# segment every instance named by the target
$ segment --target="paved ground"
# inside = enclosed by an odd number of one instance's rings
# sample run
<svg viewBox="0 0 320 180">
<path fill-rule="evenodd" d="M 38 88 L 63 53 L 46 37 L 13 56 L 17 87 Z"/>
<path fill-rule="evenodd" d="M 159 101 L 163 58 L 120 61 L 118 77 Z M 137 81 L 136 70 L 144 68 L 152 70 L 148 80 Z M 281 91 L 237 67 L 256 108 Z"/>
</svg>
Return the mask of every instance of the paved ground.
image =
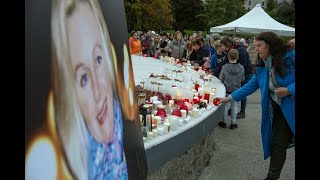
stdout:
<svg viewBox="0 0 320 180">
<path fill-rule="evenodd" d="M 270 158 L 266 160 L 263 159 L 263 153 L 261 139 L 260 121 L 261 117 L 260 98 L 260 91 L 258 91 L 248 97 L 246 115 L 246 119 L 239 119 L 237 122 L 239 127 L 234 130 L 228 128 L 231 122 L 230 115 L 227 124 L 226 130 L 218 126 L 215 130 L 214 143 L 215 141 L 215 150 L 210 160 L 210 163 L 203 172 L 199 179 L 202 180 L 261 180 L 266 177 Z M 287 150 L 287 159 L 281 174 L 280 180 L 295 180 L 295 152 L 293 148 Z M 238 112 L 240 108 L 240 101 L 238 107 Z"/>
</svg>

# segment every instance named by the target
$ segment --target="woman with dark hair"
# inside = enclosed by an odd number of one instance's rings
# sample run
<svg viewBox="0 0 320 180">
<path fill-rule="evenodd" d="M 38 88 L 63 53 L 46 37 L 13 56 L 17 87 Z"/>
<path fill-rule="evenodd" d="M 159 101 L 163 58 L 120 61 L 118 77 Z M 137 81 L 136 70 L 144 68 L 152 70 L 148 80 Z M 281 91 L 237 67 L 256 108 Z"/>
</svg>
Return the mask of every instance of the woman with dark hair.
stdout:
<svg viewBox="0 0 320 180">
<path fill-rule="evenodd" d="M 229 97 L 220 98 L 219 104 L 230 102 L 232 99 L 238 101 L 247 96 L 255 92 L 259 87 L 261 92 L 261 107 L 262 113 L 261 130 L 264 155 L 264 160 L 271 156 L 268 174 L 266 179 L 279 179 L 282 169 L 286 159 L 286 149 L 295 146 L 295 64 L 295 51 L 290 49 L 289 45 L 283 42 L 277 35 L 272 32 L 264 32 L 259 34 L 255 41 L 257 50 L 260 58 L 256 65 L 256 70 L 255 74 L 247 84 L 235 91 Z"/>
</svg>

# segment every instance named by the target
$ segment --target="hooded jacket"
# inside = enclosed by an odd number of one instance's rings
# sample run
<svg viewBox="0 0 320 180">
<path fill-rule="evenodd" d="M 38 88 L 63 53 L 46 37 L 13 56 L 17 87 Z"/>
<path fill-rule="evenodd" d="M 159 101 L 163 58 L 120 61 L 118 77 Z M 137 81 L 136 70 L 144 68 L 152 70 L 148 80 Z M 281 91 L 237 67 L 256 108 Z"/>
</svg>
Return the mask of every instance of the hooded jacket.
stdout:
<svg viewBox="0 0 320 180">
<path fill-rule="evenodd" d="M 245 79 L 244 68 L 241 64 L 237 63 L 228 63 L 224 65 L 223 64 L 219 78 L 226 88 L 226 92 L 229 94 L 233 92 L 241 87 L 241 81 L 243 81 Z"/>
</svg>

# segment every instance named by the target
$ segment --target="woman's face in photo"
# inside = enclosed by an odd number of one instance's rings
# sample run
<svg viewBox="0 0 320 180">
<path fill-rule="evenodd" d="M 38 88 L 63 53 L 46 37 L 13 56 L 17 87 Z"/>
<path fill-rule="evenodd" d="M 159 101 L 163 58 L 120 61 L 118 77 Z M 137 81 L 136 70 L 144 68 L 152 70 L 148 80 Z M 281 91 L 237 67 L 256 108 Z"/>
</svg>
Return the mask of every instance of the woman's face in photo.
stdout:
<svg viewBox="0 0 320 180">
<path fill-rule="evenodd" d="M 71 63 L 72 65 L 73 81 L 83 117 L 90 132 L 95 139 L 97 141 L 101 143 L 108 143 L 113 137 L 114 118 L 113 105 L 113 85 L 108 72 L 108 68 L 110 60 L 106 55 L 102 43 L 103 39 L 99 27 L 98 22 L 94 15 L 92 10 L 88 3 L 81 2 L 67 20 L 68 40 L 69 42 Z"/>
</svg>

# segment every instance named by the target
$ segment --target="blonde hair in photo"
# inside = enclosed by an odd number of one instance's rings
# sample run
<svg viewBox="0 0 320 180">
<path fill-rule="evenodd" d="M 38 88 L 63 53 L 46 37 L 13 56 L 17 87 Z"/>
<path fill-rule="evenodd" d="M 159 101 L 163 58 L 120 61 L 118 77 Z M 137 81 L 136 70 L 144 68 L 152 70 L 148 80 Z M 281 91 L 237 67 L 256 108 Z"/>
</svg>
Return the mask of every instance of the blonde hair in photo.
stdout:
<svg viewBox="0 0 320 180">
<path fill-rule="evenodd" d="M 74 81 L 74 75 L 72 71 L 67 30 L 67 19 L 76 9 L 82 2 L 91 7 L 97 20 L 103 41 L 102 47 L 104 50 L 106 59 L 109 60 L 108 72 L 113 84 L 114 96 L 117 93 L 114 78 L 114 69 L 113 58 L 111 53 L 110 40 L 107 28 L 99 4 L 96 0 L 53 0 L 52 9 L 51 30 L 52 28 L 52 77 L 54 97 L 55 107 L 55 114 L 58 134 L 64 148 L 64 153 L 69 165 L 69 169 L 76 179 L 88 179 L 88 169 L 89 147 L 88 136 L 85 121 L 80 109 L 72 81 Z"/>
</svg>

